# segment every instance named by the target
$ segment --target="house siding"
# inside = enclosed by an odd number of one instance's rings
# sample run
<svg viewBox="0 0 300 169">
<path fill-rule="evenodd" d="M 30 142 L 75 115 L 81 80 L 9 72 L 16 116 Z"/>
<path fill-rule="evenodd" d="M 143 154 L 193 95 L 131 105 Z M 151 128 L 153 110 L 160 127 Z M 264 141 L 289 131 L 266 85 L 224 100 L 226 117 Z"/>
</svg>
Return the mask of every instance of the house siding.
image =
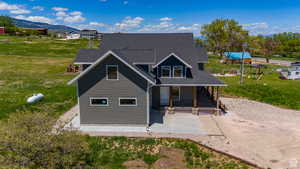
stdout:
<svg viewBox="0 0 300 169">
<path fill-rule="evenodd" d="M 99 65 L 94 68 L 87 74 L 80 78 L 78 82 L 79 95 L 80 111 L 80 120 L 81 124 L 114 124 L 147 125 L 147 81 L 122 62 L 113 56 L 109 56 L 102 61 Z M 106 80 L 106 65 L 118 65 L 118 80 Z M 108 99 L 109 106 L 90 106 L 90 97 L 107 97 Z M 137 97 L 137 106 L 119 106 L 119 97 Z"/>
</svg>

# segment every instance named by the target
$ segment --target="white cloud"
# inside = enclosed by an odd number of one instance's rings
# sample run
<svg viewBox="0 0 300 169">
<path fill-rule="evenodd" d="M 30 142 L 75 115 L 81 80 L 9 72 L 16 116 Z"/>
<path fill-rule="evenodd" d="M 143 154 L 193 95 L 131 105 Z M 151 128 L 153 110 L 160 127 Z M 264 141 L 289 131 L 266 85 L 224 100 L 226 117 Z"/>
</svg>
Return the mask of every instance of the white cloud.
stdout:
<svg viewBox="0 0 300 169">
<path fill-rule="evenodd" d="M 92 26 L 102 27 L 106 25 L 105 24 L 97 22 L 90 22 L 89 25 Z"/>
<path fill-rule="evenodd" d="M 190 26 L 182 26 L 178 27 L 178 29 L 176 30 L 181 31 L 199 31 L 200 33 L 201 25 L 199 24 L 194 24 Z"/>
<path fill-rule="evenodd" d="M 75 23 L 82 22 L 86 20 L 86 18 L 81 15 L 83 15 L 82 12 L 79 11 L 67 12 L 68 10 L 67 8 L 55 7 L 51 8 L 56 11 L 55 15 L 57 20 L 60 20 L 66 23 Z"/>
<path fill-rule="evenodd" d="M 82 15 L 82 12 L 78 11 L 73 11 L 75 12 L 71 12 L 70 15 L 76 16 L 74 15 Z"/>
<path fill-rule="evenodd" d="M 158 24 L 150 24 L 146 25 L 142 28 L 139 30 L 137 31 L 142 32 L 174 32 L 176 29 L 176 24 L 173 23 L 169 21 L 163 21 Z"/>
<path fill-rule="evenodd" d="M 53 24 L 55 23 L 54 20 L 43 16 L 29 16 L 19 15 L 14 18 L 19 19 L 26 20 L 34 22 L 40 22 L 44 23 Z"/>
<path fill-rule="evenodd" d="M 145 20 L 141 17 L 137 17 L 133 18 L 129 16 L 127 17 L 124 19 L 123 19 L 121 23 L 117 23 L 114 25 L 118 28 L 116 29 L 122 30 L 126 30 L 134 28 L 140 27 L 141 23 Z"/>
<path fill-rule="evenodd" d="M 123 4 L 126 5 L 130 2 L 128 1 L 124 1 Z"/>
<path fill-rule="evenodd" d="M 40 11 L 43 11 L 44 9 L 44 7 L 40 6 L 33 6 L 32 9 Z"/>
<path fill-rule="evenodd" d="M 21 5 L 9 4 L 3 1 L 0 1 L 0 10 L 5 10 L 9 11 L 12 14 L 27 14 L 31 13 L 31 11 L 26 9 L 25 7 Z"/>
<path fill-rule="evenodd" d="M 259 34 L 272 34 L 273 31 L 266 22 L 255 22 L 257 23 L 244 24 L 241 26 L 245 27 L 243 28 L 250 31 L 250 34 L 256 35 Z"/>
<path fill-rule="evenodd" d="M 169 17 L 164 17 L 159 19 L 161 20 L 159 21 L 172 21 L 173 19 Z"/>
<path fill-rule="evenodd" d="M 100 0 L 100 2 L 107 2 L 107 0 Z"/>
<path fill-rule="evenodd" d="M 65 21 L 63 22 L 70 23 L 74 23 L 81 22 L 85 21 L 85 18 L 80 15 L 75 15 L 73 16 L 68 16 L 63 19 Z"/>
<path fill-rule="evenodd" d="M 68 11 L 68 8 L 57 7 L 53 7 L 52 10 L 57 11 Z"/>
<path fill-rule="evenodd" d="M 31 13 L 31 11 L 26 9 L 19 9 L 15 10 L 11 10 L 10 13 L 13 14 L 27 14 Z"/>
</svg>

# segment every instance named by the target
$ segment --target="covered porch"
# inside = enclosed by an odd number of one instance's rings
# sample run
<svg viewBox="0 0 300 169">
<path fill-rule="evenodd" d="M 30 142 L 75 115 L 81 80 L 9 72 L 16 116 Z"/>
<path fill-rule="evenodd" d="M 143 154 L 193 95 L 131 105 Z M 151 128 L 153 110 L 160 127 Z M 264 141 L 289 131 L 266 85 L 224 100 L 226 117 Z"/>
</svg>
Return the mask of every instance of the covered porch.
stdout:
<svg viewBox="0 0 300 169">
<path fill-rule="evenodd" d="M 217 115 L 220 115 L 220 103 L 219 99 L 220 95 L 220 86 L 153 86 L 151 94 L 151 107 L 154 109 L 165 110 L 165 112 L 169 114 L 180 113 L 192 113 L 194 114 L 209 113 Z"/>
</svg>

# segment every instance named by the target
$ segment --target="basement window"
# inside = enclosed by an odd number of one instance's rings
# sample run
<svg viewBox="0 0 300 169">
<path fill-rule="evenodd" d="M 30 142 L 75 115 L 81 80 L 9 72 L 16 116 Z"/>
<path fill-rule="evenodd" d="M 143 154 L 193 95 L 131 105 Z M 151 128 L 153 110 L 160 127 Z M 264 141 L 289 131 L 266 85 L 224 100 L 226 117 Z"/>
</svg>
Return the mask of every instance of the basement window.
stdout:
<svg viewBox="0 0 300 169">
<path fill-rule="evenodd" d="M 107 80 L 118 80 L 118 66 L 116 65 L 107 65 L 106 68 L 106 74 Z"/>
<path fill-rule="evenodd" d="M 102 98 L 91 97 L 90 100 L 90 106 L 108 106 L 108 98 L 106 98 L 100 97 Z"/>
<path fill-rule="evenodd" d="M 119 106 L 137 106 L 137 98 L 119 98 Z"/>
</svg>

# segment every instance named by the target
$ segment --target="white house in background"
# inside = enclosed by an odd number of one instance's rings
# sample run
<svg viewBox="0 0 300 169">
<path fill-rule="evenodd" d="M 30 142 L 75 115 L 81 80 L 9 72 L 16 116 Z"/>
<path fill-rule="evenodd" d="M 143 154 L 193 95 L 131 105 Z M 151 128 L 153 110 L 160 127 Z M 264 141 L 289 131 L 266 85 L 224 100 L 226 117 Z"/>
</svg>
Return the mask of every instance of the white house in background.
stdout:
<svg viewBox="0 0 300 169">
<path fill-rule="evenodd" d="M 300 66 L 294 66 L 294 67 L 287 69 L 283 69 L 281 72 L 281 78 L 291 80 L 300 80 Z"/>
<path fill-rule="evenodd" d="M 66 37 L 66 39 L 79 39 L 80 37 L 80 33 L 75 31 L 71 31 L 73 32 L 69 32 Z"/>
</svg>

